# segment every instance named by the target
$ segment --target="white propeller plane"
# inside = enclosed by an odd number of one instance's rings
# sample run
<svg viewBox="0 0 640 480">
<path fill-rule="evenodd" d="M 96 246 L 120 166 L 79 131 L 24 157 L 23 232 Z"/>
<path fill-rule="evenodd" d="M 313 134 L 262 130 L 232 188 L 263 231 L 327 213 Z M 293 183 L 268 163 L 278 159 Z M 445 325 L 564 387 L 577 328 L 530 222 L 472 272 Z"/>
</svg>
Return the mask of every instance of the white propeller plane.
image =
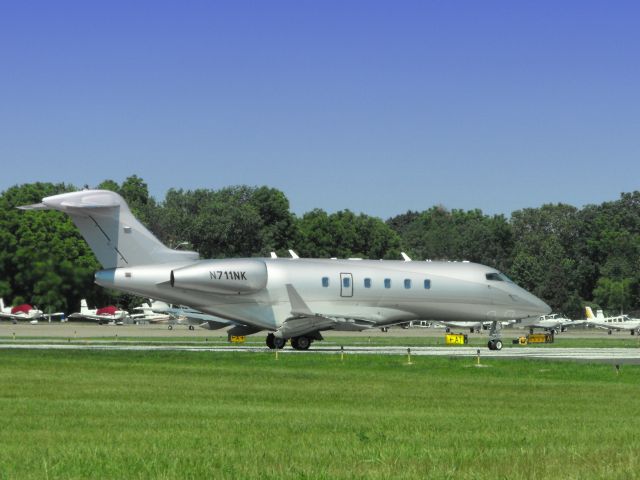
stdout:
<svg viewBox="0 0 640 480">
<path fill-rule="evenodd" d="M 121 310 L 112 305 L 100 308 L 93 309 L 89 309 L 87 301 L 82 298 L 80 312 L 72 313 L 68 319 L 94 321 L 101 325 L 104 324 L 116 324 L 121 325 L 128 316 L 128 312 L 124 310 Z"/>
<path fill-rule="evenodd" d="M 11 307 L 5 307 L 4 300 L 0 297 L 0 318 L 9 320 L 16 324 L 20 321 L 27 321 L 31 324 L 37 324 L 41 319 L 48 318 L 50 323 L 52 317 L 57 316 L 64 318 L 64 313 L 60 312 L 44 314 L 44 312 L 26 303 Z"/>
<path fill-rule="evenodd" d="M 612 330 L 620 331 L 622 330 L 629 331 L 631 335 L 640 334 L 640 319 L 631 318 L 626 315 L 622 315 L 606 317 L 605 316 L 602 310 L 597 310 L 597 314 L 595 316 L 590 306 L 586 306 L 585 309 L 587 318 L 586 323 L 604 329 L 608 330 L 608 334 L 612 334 Z"/>
</svg>

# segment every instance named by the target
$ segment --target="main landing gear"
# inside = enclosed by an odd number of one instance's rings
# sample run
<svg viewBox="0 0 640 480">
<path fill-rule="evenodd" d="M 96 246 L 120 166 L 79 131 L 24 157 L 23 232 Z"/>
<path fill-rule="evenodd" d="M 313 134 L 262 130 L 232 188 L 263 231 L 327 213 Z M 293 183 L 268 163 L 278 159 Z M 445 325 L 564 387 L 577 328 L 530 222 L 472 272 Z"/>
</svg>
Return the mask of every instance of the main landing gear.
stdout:
<svg viewBox="0 0 640 480">
<path fill-rule="evenodd" d="M 291 344 L 294 349 L 299 350 L 308 350 L 312 342 L 312 341 L 309 337 L 303 336 L 298 336 L 300 337 L 295 337 L 291 338 Z"/>
<path fill-rule="evenodd" d="M 297 337 L 293 337 L 290 339 L 292 347 L 297 350 L 308 350 L 310 346 L 313 341 L 313 339 L 307 336 L 299 336 Z M 287 339 L 276 337 L 273 333 L 269 333 L 266 338 L 266 343 L 269 349 L 281 349 L 286 345 Z"/>
<path fill-rule="evenodd" d="M 487 346 L 488 346 L 489 350 L 502 350 L 503 344 L 501 338 L 501 334 L 502 326 L 501 322 L 497 321 L 492 321 L 489 337 L 490 338 Z"/>
<path fill-rule="evenodd" d="M 271 349 L 283 349 L 286 343 L 286 339 L 275 337 L 274 333 L 270 333 L 267 335 L 266 342 L 267 346 Z"/>
</svg>

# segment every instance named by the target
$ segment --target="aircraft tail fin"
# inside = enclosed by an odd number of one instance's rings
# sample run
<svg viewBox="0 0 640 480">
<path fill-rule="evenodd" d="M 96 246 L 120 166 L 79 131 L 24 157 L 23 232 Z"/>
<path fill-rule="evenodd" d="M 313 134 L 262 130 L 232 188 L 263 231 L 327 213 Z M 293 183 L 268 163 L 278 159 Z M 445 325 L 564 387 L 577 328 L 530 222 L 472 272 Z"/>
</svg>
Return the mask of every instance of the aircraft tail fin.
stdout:
<svg viewBox="0 0 640 480">
<path fill-rule="evenodd" d="M 0 298 L 0 311 L 3 311 L 5 307 L 4 304 L 3 298 Z"/>
<path fill-rule="evenodd" d="M 590 306 L 586 306 L 585 308 L 586 314 L 586 318 L 589 320 L 593 320 L 596 318 Z"/>
<path fill-rule="evenodd" d="M 125 200 L 117 193 L 104 190 L 84 190 L 43 198 L 42 203 L 18 208 L 25 210 L 51 209 L 61 211 L 69 215 L 95 254 L 104 269 L 151 264 L 195 261 L 199 258 L 196 252 L 169 249 L 164 245 L 145 227 L 133 216 Z"/>
<path fill-rule="evenodd" d="M 81 299 L 80 309 L 80 313 L 85 314 L 89 312 L 88 304 L 86 299 Z"/>
<path fill-rule="evenodd" d="M 604 310 L 598 309 L 596 312 L 596 318 L 599 319 L 605 319 L 605 317 L 603 311 Z"/>
</svg>

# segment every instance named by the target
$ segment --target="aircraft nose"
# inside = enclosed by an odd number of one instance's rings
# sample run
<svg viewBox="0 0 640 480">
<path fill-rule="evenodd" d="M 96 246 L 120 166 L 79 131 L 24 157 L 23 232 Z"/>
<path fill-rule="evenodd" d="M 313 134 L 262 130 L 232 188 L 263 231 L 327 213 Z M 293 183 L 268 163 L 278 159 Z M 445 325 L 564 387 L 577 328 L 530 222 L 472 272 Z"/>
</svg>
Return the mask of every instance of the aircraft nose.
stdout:
<svg viewBox="0 0 640 480">
<path fill-rule="evenodd" d="M 526 308 L 527 313 L 530 313 L 530 316 L 539 316 L 548 314 L 552 311 L 551 307 L 542 300 L 534 295 L 527 292 L 527 295 L 525 296 Z"/>
</svg>

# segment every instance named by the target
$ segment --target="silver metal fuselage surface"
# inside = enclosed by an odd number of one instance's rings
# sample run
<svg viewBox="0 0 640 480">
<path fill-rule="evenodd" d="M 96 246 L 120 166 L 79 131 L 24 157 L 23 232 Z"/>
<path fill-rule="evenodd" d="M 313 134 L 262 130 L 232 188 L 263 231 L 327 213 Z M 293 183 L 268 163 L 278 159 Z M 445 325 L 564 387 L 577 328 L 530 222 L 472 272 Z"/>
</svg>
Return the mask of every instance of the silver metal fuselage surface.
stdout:
<svg viewBox="0 0 640 480">
<path fill-rule="evenodd" d="M 520 319 L 539 316 L 550 312 L 550 308 L 538 298 L 519 287 L 493 268 L 467 262 L 428 262 L 412 261 L 405 255 L 405 261 L 349 259 L 254 258 L 198 260 L 198 253 L 168 248 L 134 217 L 124 199 L 116 193 L 104 190 L 83 190 L 44 198 L 41 203 L 20 207 L 25 210 L 59 210 L 70 216 L 104 268 L 96 274 L 96 282 L 102 286 L 182 305 L 250 327 L 253 331 L 270 330 L 281 338 L 294 338 L 328 329 L 353 331 L 415 320 L 468 321 L 472 322 Z M 309 348 L 303 337 L 303 346 L 296 341 L 298 348 Z"/>
<path fill-rule="evenodd" d="M 266 258 L 206 260 L 143 266 L 123 267 L 98 271 L 95 282 L 102 286 L 192 307 L 197 310 L 267 330 L 275 330 L 292 315 L 292 305 L 285 285 L 292 285 L 314 314 L 342 319 L 341 328 L 356 330 L 414 320 L 484 321 L 522 319 L 548 313 L 549 307 L 536 297 L 512 282 L 489 280 L 486 275 L 497 271 L 487 266 L 465 262 L 441 262 Z M 194 273 L 184 276 L 184 288 L 180 271 Z"/>
</svg>

